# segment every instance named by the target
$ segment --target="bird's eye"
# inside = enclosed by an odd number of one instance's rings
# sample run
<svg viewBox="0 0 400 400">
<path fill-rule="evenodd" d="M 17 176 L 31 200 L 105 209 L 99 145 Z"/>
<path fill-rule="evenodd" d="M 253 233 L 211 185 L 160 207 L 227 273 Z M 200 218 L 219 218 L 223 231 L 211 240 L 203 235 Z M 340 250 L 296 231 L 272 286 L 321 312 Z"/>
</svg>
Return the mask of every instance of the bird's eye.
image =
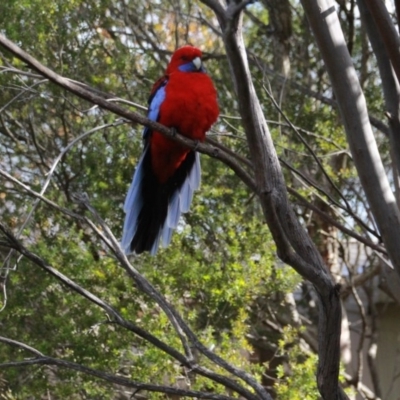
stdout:
<svg viewBox="0 0 400 400">
<path fill-rule="evenodd" d="M 189 61 L 189 58 L 186 56 L 182 56 L 181 59 L 183 61 Z"/>
</svg>

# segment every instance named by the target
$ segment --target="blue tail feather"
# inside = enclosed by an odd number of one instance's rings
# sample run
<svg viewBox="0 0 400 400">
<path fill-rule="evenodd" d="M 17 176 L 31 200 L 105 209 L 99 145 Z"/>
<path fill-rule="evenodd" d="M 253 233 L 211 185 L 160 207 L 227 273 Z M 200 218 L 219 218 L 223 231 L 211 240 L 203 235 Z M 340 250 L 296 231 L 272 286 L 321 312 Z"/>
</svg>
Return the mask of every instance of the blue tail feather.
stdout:
<svg viewBox="0 0 400 400">
<path fill-rule="evenodd" d="M 121 242 L 121 246 L 126 254 L 130 253 L 130 246 L 137 229 L 137 219 L 143 204 L 143 199 L 141 195 L 141 184 L 144 176 L 143 169 L 144 156 L 145 156 L 147 150 L 147 146 L 144 150 L 136 168 L 124 205 L 124 210 L 126 214 L 124 223 L 123 234 Z"/>
<path fill-rule="evenodd" d="M 168 212 L 166 221 L 166 225 L 171 228 L 175 229 L 177 227 L 181 213 L 180 200 L 180 195 L 179 191 L 176 191 L 173 195 L 171 199 L 169 201 L 168 208 Z"/>
<path fill-rule="evenodd" d="M 201 180 L 201 169 L 200 158 L 200 154 L 196 152 L 195 155 L 195 161 L 193 166 L 191 170 L 190 171 L 190 175 L 189 179 L 191 187 L 194 191 L 200 188 Z"/>
<path fill-rule="evenodd" d="M 181 214 L 189 211 L 194 192 L 200 185 L 200 169 L 199 154 L 190 152 L 172 177 L 165 183 L 160 183 L 154 174 L 152 168 L 150 151 L 148 146 L 146 146 L 134 175 L 124 206 L 126 214 L 123 235 L 121 243 L 123 249 L 126 254 L 134 252 L 138 254 L 144 251 L 149 251 L 152 255 L 156 254 L 160 243 L 165 247 L 170 243 L 173 231 L 177 228 Z"/>
<path fill-rule="evenodd" d="M 150 253 L 152 256 L 156 255 L 157 252 L 160 244 L 161 234 L 159 233 L 155 239 L 153 245 L 151 246 Z"/>
<path fill-rule="evenodd" d="M 174 230 L 173 228 L 167 226 L 167 224 L 164 224 L 164 228 L 163 226 L 161 237 L 162 239 L 162 244 L 165 249 L 170 243 L 172 238 L 172 234 Z"/>
</svg>

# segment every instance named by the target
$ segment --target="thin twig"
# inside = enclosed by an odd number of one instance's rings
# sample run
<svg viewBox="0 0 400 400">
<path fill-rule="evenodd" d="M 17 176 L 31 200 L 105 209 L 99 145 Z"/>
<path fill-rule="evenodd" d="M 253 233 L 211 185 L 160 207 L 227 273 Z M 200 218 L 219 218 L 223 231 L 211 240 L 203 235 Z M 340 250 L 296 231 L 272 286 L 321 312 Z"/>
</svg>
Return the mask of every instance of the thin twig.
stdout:
<svg viewBox="0 0 400 400">
<path fill-rule="evenodd" d="M 303 205 L 309 209 L 314 211 L 324 219 L 330 224 L 336 227 L 348 235 L 354 238 L 358 241 L 375 250 L 385 255 L 387 255 L 386 251 L 383 247 L 364 237 L 358 234 L 353 230 L 347 228 L 343 225 L 311 203 L 294 189 L 288 186 L 288 192 L 300 200 Z"/>
</svg>

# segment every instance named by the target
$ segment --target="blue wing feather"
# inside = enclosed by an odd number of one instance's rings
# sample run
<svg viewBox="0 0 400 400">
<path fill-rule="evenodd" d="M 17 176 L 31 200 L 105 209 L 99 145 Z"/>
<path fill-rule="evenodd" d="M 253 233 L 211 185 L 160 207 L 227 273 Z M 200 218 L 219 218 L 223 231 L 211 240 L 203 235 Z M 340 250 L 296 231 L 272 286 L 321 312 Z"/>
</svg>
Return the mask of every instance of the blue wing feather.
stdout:
<svg viewBox="0 0 400 400">
<path fill-rule="evenodd" d="M 160 109 L 161 105 L 165 99 L 165 88 L 168 82 L 168 78 L 164 77 L 157 82 L 153 88 L 152 94 L 149 98 L 148 102 L 149 106 L 147 115 L 150 120 L 154 121 L 158 121 L 159 117 Z M 149 133 L 151 129 L 145 126 L 143 133 L 143 138 L 147 138 Z"/>
</svg>

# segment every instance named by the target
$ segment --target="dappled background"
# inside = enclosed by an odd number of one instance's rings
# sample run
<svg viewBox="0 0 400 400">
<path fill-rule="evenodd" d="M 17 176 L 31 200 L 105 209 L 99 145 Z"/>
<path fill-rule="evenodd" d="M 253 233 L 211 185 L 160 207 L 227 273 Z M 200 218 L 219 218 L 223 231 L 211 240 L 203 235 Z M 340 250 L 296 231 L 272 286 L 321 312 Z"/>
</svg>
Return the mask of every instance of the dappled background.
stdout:
<svg viewBox="0 0 400 400">
<path fill-rule="evenodd" d="M 152 256 L 132 257 L 132 264 L 166 296 L 198 335 L 205 345 L 232 363 L 254 374 L 279 399 L 317 399 L 315 378 L 317 309 L 314 289 L 275 257 L 275 248 L 256 197 L 229 168 L 217 160 L 202 155 L 202 189 L 196 193 L 190 213 L 184 215 L 169 247 Z M 375 307 L 378 282 L 371 279 L 380 272 L 379 237 L 354 168 L 326 71 L 300 5 L 295 1 L 263 1 L 248 5 L 244 14 L 244 36 L 255 87 L 272 133 L 296 212 L 312 237 L 337 282 L 343 285 L 346 298 L 356 298 L 353 326 L 344 315 L 344 331 L 378 332 Z M 144 113 L 153 82 L 161 76 L 174 49 L 189 42 L 203 50 L 206 68 L 217 86 L 221 117 L 208 135 L 244 158 L 250 158 L 217 19 L 207 7 L 196 1 L 90 1 L 8 0 L 0 3 L 0 31 L 34 57 L 59 74 L 113 95 L 113 101 Z M 123 202 L 141 151 L 141 128 L 82 100 L 44 79 L 6 51 L 0 51 L 0 169 L 37 192 L 41 192 L 56 204 L 84 215 L 85 211 L 73 201 L 75 193 L 84 192 L 118 239 L 122 235 Z M 49 355 L 145 382 L 226 394 L 222 386 L 196 376 L 146 341 L 118 327 L 99 309 L 14 252 L 2 247 L 0 327 L 2 335 L 27 344 Z M 87 225 L 37 200 L 19 185 L 2 176 L 0 180 L 0 218 L 28 248 L 77 283 L 114 306 L 125 317 L 172 346 L 180 348 L 179 338 L 158 306 L 134 285 L 109 251 Z M 0 370 L 0 398 L 129 399 L 134 391 L 57 367 L 34 366 Z M 389 176 L 393 178 L 380 80 L 367 38 L 353 2 L 337 2 L 337 9 L 361 83 L 367 97 L 371 121 Z M 350 335 L 344 335 L 343 381 L 357 386 L 355 375 L 362 381 L 359 355 L 366 340 L 351 342 Z M 23 359 L 20 349 L 1 344 L 0 361 Z M 139 392 L 137 398 L 162 398 L 163 394 Z M 358 300 L 356 284 L 363 284 L 364 301 Z M 74 140 L 74 144 L 57 160 L 61 152 Z"/>
</svg>

